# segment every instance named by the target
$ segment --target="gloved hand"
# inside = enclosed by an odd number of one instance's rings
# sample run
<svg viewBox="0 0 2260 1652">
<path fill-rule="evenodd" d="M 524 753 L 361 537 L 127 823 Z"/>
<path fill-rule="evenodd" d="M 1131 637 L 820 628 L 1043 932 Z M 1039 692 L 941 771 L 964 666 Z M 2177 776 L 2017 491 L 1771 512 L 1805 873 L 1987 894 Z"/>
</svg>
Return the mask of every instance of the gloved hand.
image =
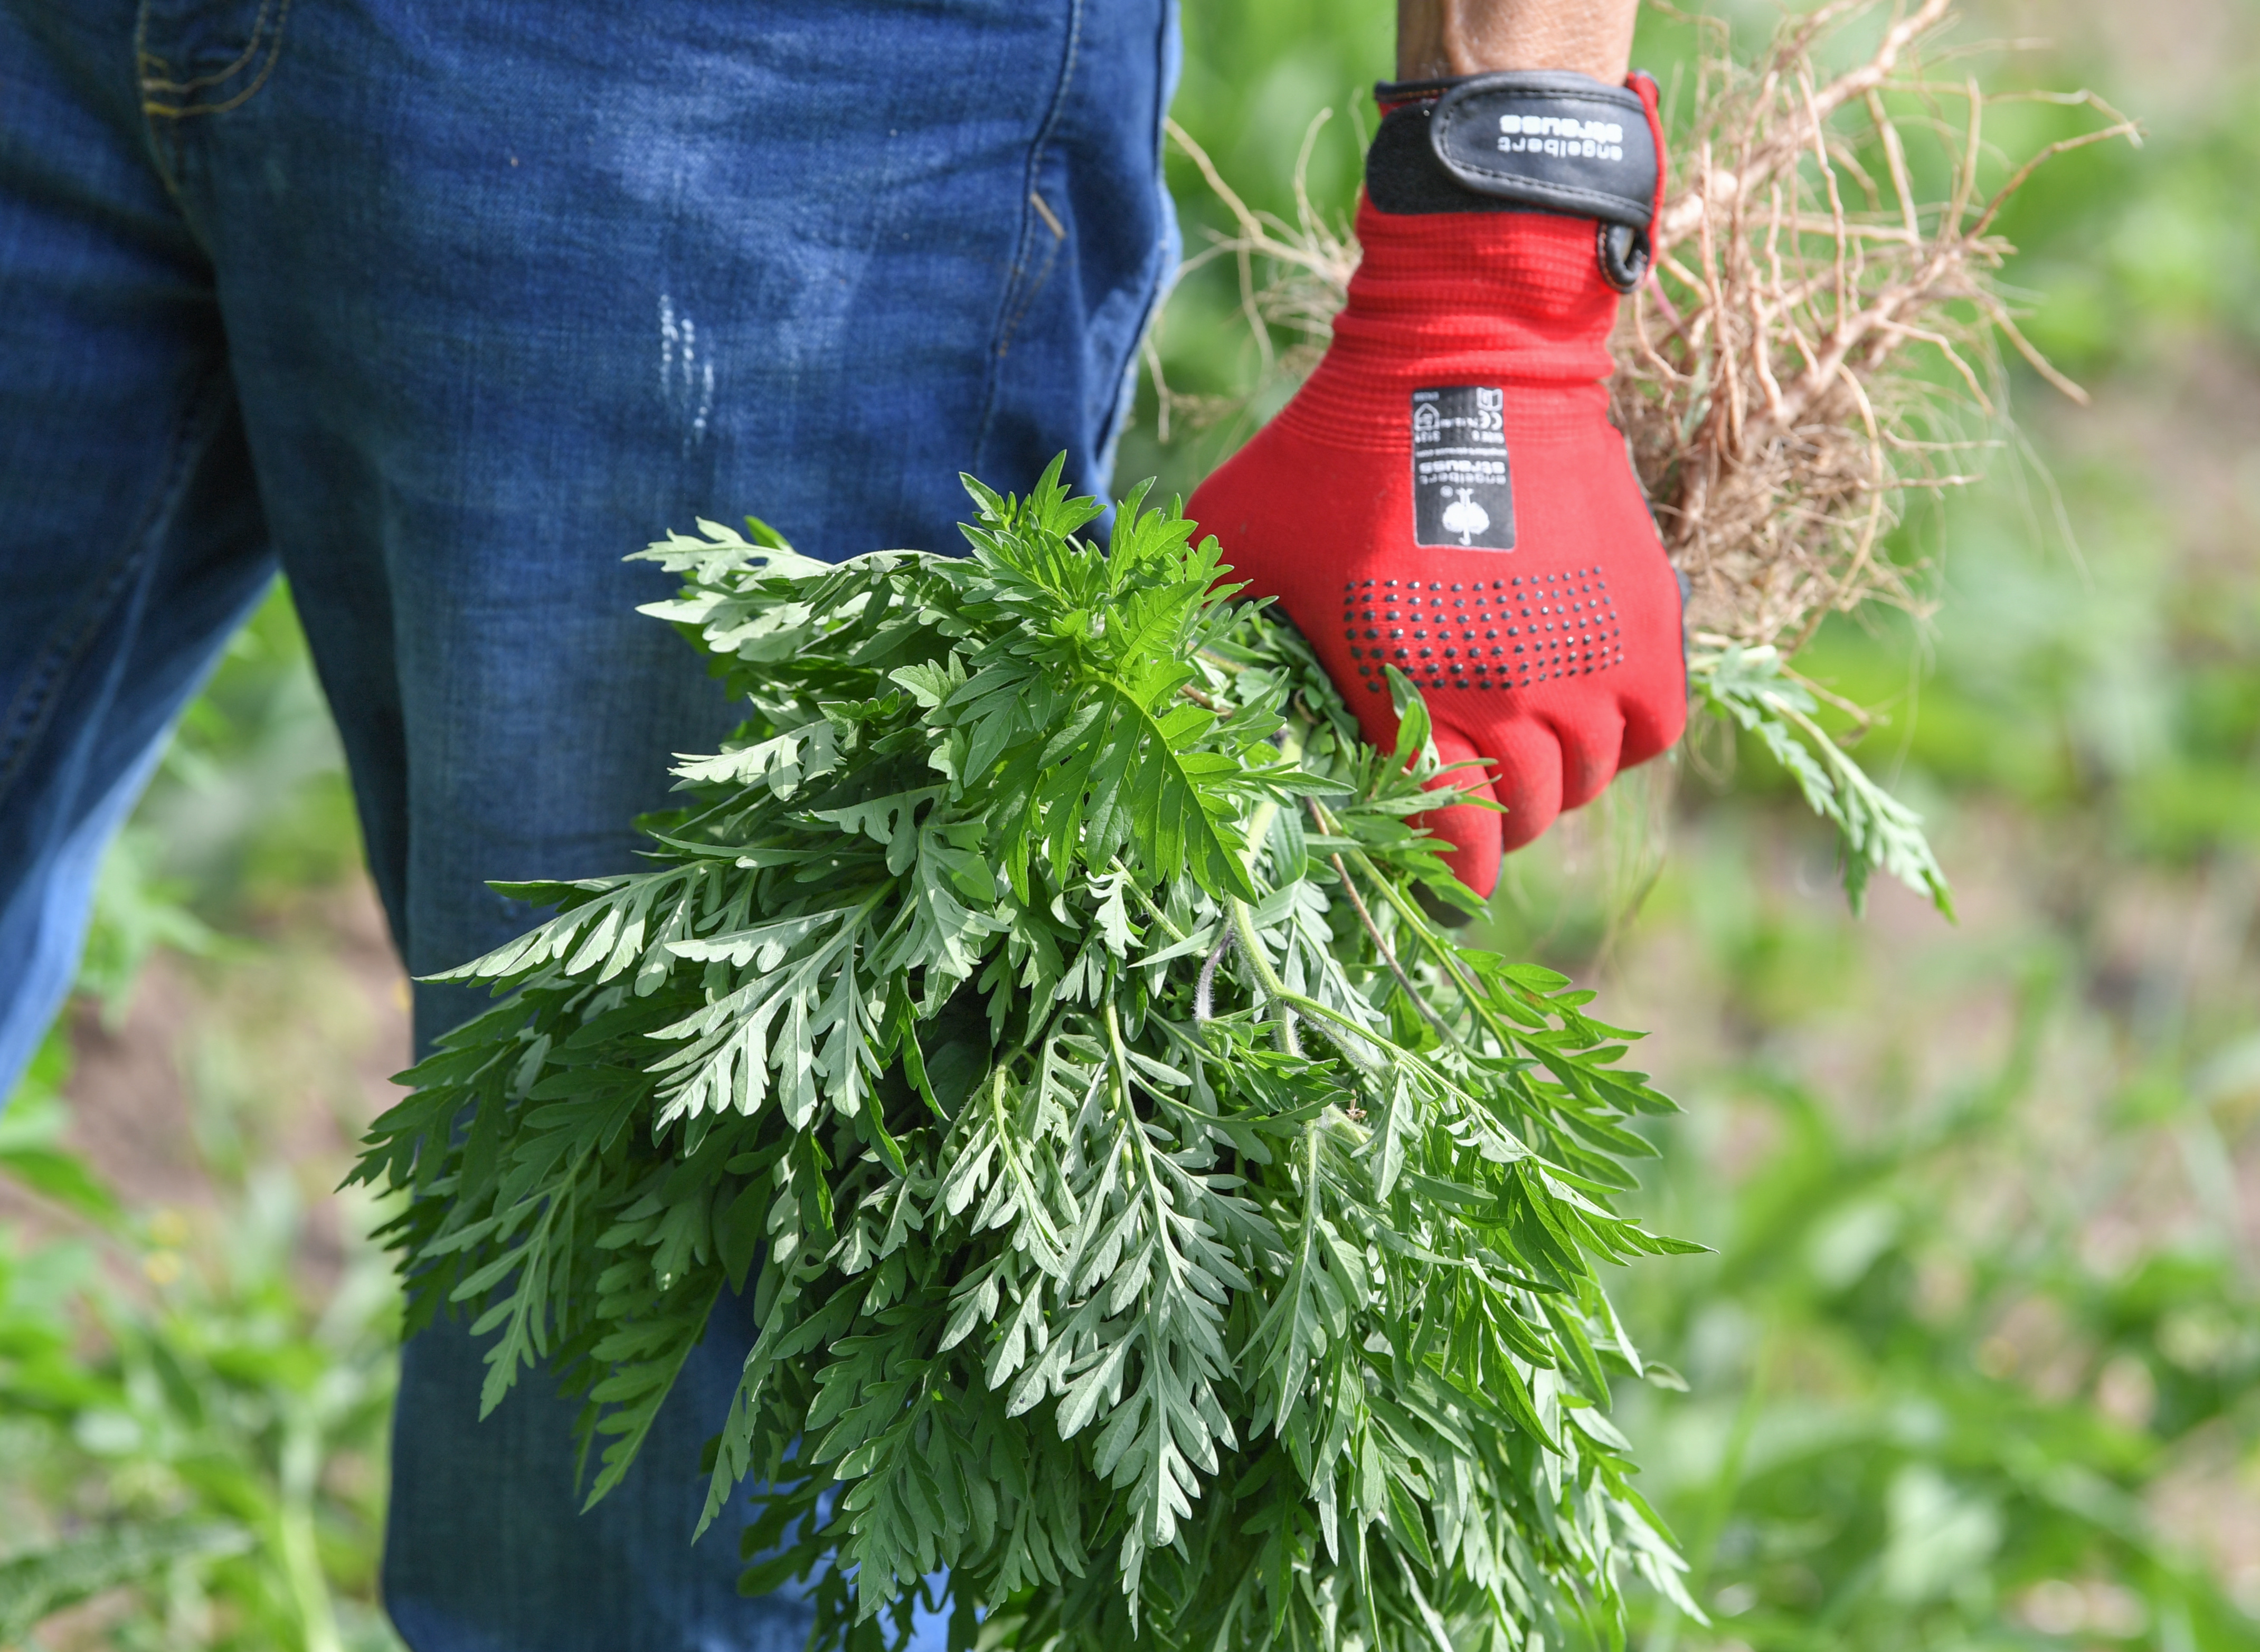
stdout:
<svg viewBox="0 0 2260 1652">
<path fill-rule="evenodd" d="M 1663 153 L 1654 83 L 1640 75 L 1624 90 L 1577 74 L 1514 72 L 1379 89 L 1386 113 L 1371 148 L 1356 226 L 1364 253 L 1325 358 L 1292 402 L 1198 490 L 1187 509 L 1253 596 L 1273 596 L 1313 645 L 1374 744 L 1391 746 L 1398 724 L 1384 669 L 1393 664 L 1423 690 L 1441 758 L 1485 762 L 1444 782 L 1505 805 L 1505 814 L 1463 805 L 1433 811 L 1424 823 L 1458 847 L 1450 864 L 1478 895 L 1494 888 L 1503 852 L 1534 839 L 1562 809 L 1589 802 L 1620 769 L 1656 756 L 1678 738 L 1687 712 L 1680 595 L 1606 400 L 1607 342 L 1621 292 L 1635 285 L 1648 261 L 1645 231 L 1662 197 Z"/>
</svg>

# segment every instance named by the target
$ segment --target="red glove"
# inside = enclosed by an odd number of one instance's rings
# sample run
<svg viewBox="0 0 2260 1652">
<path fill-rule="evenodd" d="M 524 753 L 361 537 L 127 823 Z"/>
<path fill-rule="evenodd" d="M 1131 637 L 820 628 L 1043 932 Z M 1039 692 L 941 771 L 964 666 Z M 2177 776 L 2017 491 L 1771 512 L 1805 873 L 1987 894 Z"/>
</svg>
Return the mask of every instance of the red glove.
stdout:
<svg viewBox="0 0 2260 1652">
<path fill-rule="evenodd" d="M 1364 252 L 1326 357 L 1291 404 L 1197 490 L 1188 508 L 1254 596 L 1273 595 L 1316 648 L 1372 743 L 1392 746 L 1398 725 L 1384 669 L 1392 664 L 1422 688 L 1442 759 L 1484 761 L 1441 782 L 1504 805 L 1505 814 L 1464 805 L 1435 810 L 1424 823 L 1457 846 L 1450 864 L 1479 895 L 1493 890 L 1502 854 L 1538 836 L 1561 809 L 1589 802 L 1620 769 L 1659 754 L 1677 739 L 1687 716 L 1680 590 L 1607 408 L 1608 338 L 1620 300 L 1647 267 L 1646 229 L 1661 198 L 1663 148 L 1653 82 L 1637 75 L 1626 91 L 1576 74 L 1511 73 L 1379 89 L 1387 112 L 1371 149 L 1356 225 Z"/>
</svg>

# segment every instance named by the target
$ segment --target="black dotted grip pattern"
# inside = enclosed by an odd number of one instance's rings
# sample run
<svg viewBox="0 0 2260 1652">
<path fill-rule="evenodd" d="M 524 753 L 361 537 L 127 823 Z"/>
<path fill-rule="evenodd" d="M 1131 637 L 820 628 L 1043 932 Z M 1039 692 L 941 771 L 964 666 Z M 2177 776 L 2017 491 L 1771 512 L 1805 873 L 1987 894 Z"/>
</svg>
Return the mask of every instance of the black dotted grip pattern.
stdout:
<svg viewBox="0 0 2260 1652">
<path fill-rule="evenodd" d="M 1394 665 L 1425 690 L 1446 688 L 1508 692 L 1548 680 L 1595 674 L 1624 662 L 1619 618 L 1598 565 L 1566 573 L 1459 583 L 1364 579 L 1345 581 L 1342 622 L 1349 654 L 1368 692 L 1385 692 L 1385 665 Z"/>
</svg>

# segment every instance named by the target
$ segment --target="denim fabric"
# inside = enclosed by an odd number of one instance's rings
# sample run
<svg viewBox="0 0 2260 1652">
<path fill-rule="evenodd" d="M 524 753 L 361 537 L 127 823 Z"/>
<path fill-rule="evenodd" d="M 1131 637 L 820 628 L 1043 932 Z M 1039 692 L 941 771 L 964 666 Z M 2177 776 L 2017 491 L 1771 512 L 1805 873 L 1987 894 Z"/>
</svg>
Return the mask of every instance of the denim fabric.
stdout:
<svg viewBox="0 0 2260 1652">
<path fill-rule="evenodd" d="M 33 1047 L 75 966 L 94 866 L 183 703 L 279 564 L 290 578 L 348 755 L 374 878 L 408 968 L 426 974 L 501 942 L 531 917 L 485 881 L 604 873 L 631 864 L 630 816 L 665 800 L 669 754 L 709 747 L 732 719 L 697 659 L 633 605 L 665 594 L 662 576 L 619 559 L 665 528 L 752 510 L 826 558 L 891 544 L 955 548 L 960 469 L 1019 489 L 1062 447 L 1076 486 L 1103 488 L 1136 340 L 1175 254 L 1157 149 L 1176 52 L 1169 0 L 0 0 L 0 1094 Z M 562 1404 L 529 1391 L 476 1423 L 477 1350 L 457 1327 L 418 1337 L 406 1351 L 384 1587 L 392 1616 L 416 1652 L 797 1647 L 806 1609 L 792 1599 L 740 1600 L 729 1531 L 688 1549 L 700 1446 L 719 1425 L 748 1332 L 720 1316 L 627 1484 L 590 1515 L 576 1515 Z M 459 991 L 417 989 L 418 1046 L 472 1007 Z"/>
</svg>

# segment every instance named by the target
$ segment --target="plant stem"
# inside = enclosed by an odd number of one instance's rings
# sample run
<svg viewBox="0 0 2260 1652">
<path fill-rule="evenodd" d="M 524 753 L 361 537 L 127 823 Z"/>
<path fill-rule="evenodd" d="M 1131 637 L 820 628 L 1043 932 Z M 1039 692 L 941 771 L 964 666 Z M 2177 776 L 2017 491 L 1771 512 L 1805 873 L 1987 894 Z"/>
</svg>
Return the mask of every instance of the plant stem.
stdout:
<svg viewBox="0 0 2260 1652">
<path fill-rule="evenodd" d="M 1291 1011 L 1285 1008 L 1291 998 L 1274 969 L 1255 929 L 1248 907 L 1236 897 L 1227 897 L 1232 921 L 1243 955 L 1249 960 L 1252 972 L 1266 998 L 1282 1005 L 1282 1018 L 1278 1024 L 1277 1037 L 1279 1048 L 1285 1053 L 1298 1055 L 1302 1053 L 1294 1029 Z"/>
<path fill-rule="evenodd" d="M 1461 1042 L 1456 1033 L 1437 1013 L 1407 976 L 1380 932 L 1367 905 L 1358 892 L 1340 853 L 1329 856 L 1329 861 L 1378 955 L 1409 999 L 1445 1040 L 1457 1047 Z M 1311 799 L 1314 819 L 1318 818 L 1320 805 Z"/>
<path fill-rule="evenodd" d="M 1470 1007 L 1499 1041 L 1503 1051 L 1513 1052 L 1520 1043 L 1492 1012 L 1484 999 L 1464 977 L 1448 944 L 1436 935 L 1426 916 L 1412 903 L 1405 898 L 1360 850 L 1348 851 L 1349 858 L 1373 883 L 1376 888 L 1399 914 L 1416 938 L 1431 953 Z M 1432 1021 L 1443 1026 L 1441 1016 L 1415 991 L 1415 1001 Z M 1406 979 L 1399 969 L 1399 981 Z M 1398 967 L 1391 957 L 1391 969 Z"/>
</svg>

